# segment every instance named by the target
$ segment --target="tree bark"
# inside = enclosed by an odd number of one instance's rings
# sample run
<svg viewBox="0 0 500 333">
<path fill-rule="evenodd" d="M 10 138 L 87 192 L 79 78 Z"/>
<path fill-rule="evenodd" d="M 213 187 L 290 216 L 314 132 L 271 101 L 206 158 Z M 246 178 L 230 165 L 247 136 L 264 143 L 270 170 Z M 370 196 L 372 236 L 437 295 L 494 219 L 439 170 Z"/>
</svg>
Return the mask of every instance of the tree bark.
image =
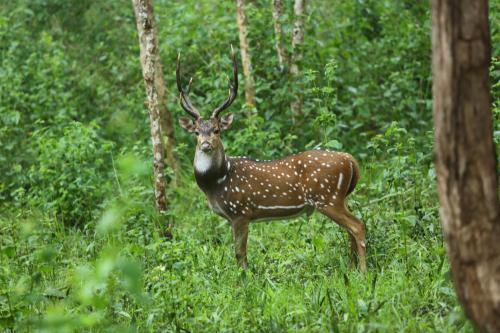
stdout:
<svg viewBox="0 0 500 333">
<path fill-rule="evenodd" d="M 162 68 L 160 59 L 157 34 L 154 17 L 152 0 L 132 0 L 134 8 L 139 38 L 140 48 L 140 57 L 145 85 L 146 89 L 147 99 L 145 103 L 148 106 L 151 125 L 151 133 L 153 148 L 154 181 L 155 199 L 156 208 L 160 212 L 165 212 L 168 204 L 165 191 L 166 189 L 166 181 L 164 173 L 165 169 L 165 151 L 163 141 L 163 134 L 167 134 L 167 155 L 171 166 L 176 170 L 176 161 L 173 153 L 175 141 L 174 137 L 172 116 L 166 108 L 165 91 L 166 91 Z"/>
<path fill-rule="evenodd" d="M 150 111 L 153 109 L 157 110 L 159 116 L 161 135 L 165 142 L 165 146 L 166 158 L 169 166 L 173 169 L 175 174 L 178 175 L 178 166 L 177 159 L 175 155 L 175 147 L 176 143 L 174 131 L 174 124 L 172 115 L 166 107 L 166 86 L 164 81 L 163 72 L 159 51 L 156 25 L 154 18 L 153 5 L 151 0 L 141 1 L 137 0 L 133 0 L 134 9 L 135 13 L 141 51 L 141 61 L 147 94 L 147 98 L 146 105 Z"/>
<path fill-rule="evenodd" d="M 294 7 L 295 20 L 292 39 L 292 52 L 290 68 L 290 73 L 295 81 L 297 76 L 299 73 L 299 62 L 302 60 L 303 56 L 302 48 L 301 47 L 304 41 L 304 20 L 306 4 L 306 0 L 295 0 Z M 291 102 L 292 115 L 301 115 L 302 113 L 303 98 L 302 89 L 298 89 L 297 95 L 295 100 Z"/>
<path fill-rule="evenodd" d="M 251 57 L 249 51 L 249 46 L 247 36 L 247 20 L 245 12 L 245 0 L 236 0 L 237 18 L 237 22 L 239 30 L 240 50 L 243 68 L 243 72 L 245 77 L 245 97 L 247 105 L 253 106 L 255 103 L 254 99 L 255 95 L 255 85 L 253 76 L 252 69 Z"/>
<path fill-rule="evenodd" d="M 500 208 L 498 194 L 498 184 L 497 163 L 494 149 L 488 67 L 490 63 L 491 45 L 488 21 L 488 0 L 432 0 L 433 88 L 433 109 L 435 128 L 435 144 L 438 190 L 441 208 L 440 213 L 449 257 L 456 289 L 467 315 L 481 332 L 500 332 Z"/>
<path fill-rule="evenodd" d="M 283 44 L 283 33 L 281 21 L 282 16 L 283 12 L 283 5 L 282 0 L 272 0 L 272 14 L 274 22 L 275 42 L 275 47 L 277 51 L 278 59 L 280 68 L 282 71 L 289 62 L 288 55 L 285 48 Z"/>
</svg>

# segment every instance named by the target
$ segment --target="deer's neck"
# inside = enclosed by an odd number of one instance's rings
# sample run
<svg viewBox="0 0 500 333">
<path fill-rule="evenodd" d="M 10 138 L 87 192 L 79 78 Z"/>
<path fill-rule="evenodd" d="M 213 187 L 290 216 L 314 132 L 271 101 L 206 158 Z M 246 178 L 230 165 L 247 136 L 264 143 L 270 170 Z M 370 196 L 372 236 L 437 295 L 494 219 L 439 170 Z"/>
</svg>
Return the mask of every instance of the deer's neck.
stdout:
<svg viewBox="0 0 500 333">
<path fill-rule="evenodd" d="M 198 149 L 196 151 L 194 161 L 194 168 L 196 180 L 201 189 L 205 191 L 205 192 L 213 190 L 217 187 L 219 179 L 227 174 L 228 170 L 224 149 L 221 146 L 220 148 L 210 153 L 206 153 Z"/>
</svg>

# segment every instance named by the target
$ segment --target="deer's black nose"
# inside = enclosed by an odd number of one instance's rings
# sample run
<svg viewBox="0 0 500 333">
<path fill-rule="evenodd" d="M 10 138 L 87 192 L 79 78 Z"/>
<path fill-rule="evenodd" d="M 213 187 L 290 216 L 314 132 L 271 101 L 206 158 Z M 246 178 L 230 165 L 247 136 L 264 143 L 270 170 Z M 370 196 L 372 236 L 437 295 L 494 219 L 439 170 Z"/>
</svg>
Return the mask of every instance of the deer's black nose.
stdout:
<svg viewBox="0 0 500 333">
<path fill-rule="evenodd" d="M 206 141 L 202 143 L 200 147 L 203 152 L 207 152 L 211 150 L 212 150 L 212 148 L 211 144 L 207 141 Z"/>
</svg>

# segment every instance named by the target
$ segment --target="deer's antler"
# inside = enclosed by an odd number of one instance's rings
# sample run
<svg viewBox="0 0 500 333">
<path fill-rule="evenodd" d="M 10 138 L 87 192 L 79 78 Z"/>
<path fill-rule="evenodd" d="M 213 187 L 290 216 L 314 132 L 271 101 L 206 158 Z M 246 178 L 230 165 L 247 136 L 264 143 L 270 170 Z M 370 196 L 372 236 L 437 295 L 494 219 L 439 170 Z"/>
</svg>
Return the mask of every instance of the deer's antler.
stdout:
<svg viewBox="0 0 500 333">
<path fill-rule="evenodd" d="M 191 78 L 188 85 L 187 90 L 185 90 L 182 88 L 180 68 L 180 52 L 178 55 L 176 69 L 176 77 L 177 87 L 180 93 L 180 100 L 182 108 L 190 115 L 197 119 L 201 117 L 199 111 L 195 108 L 190 100 L 188 95 L 192 84 L 193 78 Z"/>
<path fill-rule="evenodd" d="M 214 110 L 212 114 L 212 118 L 218 118 L 220 113 L 224 110 L 230 106 L 235 99 L 237 95 L 238 87 L 238 69 L 236 60 L 236 56 L 233 48 L 231 44 L 231 54 L 233 65 L 233 82 L 230 81 L 232 80 L 228 80 L 229 88 L 229 95 L 227 99 L 218 107 Z"/>
</svg>

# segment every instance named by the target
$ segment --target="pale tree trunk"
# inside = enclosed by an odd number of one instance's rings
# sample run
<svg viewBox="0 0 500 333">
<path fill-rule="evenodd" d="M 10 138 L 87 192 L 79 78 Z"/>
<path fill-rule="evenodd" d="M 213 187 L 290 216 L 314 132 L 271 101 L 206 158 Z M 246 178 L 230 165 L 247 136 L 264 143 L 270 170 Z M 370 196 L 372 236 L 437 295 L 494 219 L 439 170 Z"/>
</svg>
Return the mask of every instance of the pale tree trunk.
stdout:
<svg viewBox="0 0 500 333">
<path fill-rule="evenodd" d="M 299 73 L 299 63 L 303 57 L 302 45 L 304 41 L 304 21 L 306 4 L 306 0 L 295 0 L 294 7 L 295 20 L 292 39 L 292 52 L 290 68 L 290 73 L 295 82 Z M 291 104 L 292 113 L 294 116 L 302 114 L 303 95 L 299 86 L 296 98 Z"/>
<path fill-rule="evenodd" d="M 178 175 L 178 163 L 175 154 L 175 146 L 176 144 L 174 132 L 174 124 L 172 115 L 166 107 L 166 86 L 164 80 L 158 45 L 157 31 L 154 19 L 153 5 L 151 1 L 143 1 L 133 0 L 133 3 L 136 15 L 136 21 L 138 28 L 141 51 L 141 62 L 148 96 L 145 104 L 151 110 L 149 104 L 153 102 L 153 107 L 158 109 L 160 119 L 161 133 L 165 143 L 166 158 L 169 166 L 173 169 L 175 174 Z"/>
<path fill-rule="evenodd" d="M 490 62 L 491 45 L 488 22 L 488 0 L 432 0 L 433 32 L 433 107 L 435 130 L 436 165 L 441 218 L 456 289 L 467 315 L 481 332 L 500 332 L 500 211 L 498 189 L 497 163 L 494 150 L 488 69 Z"/>
<path fill-rule="evenodd" d="M 239 30 L 240 51 L 245 79 L 245 95 L 246 103 L 251 106 L 255 104 L 254 100 L 255 94 L 255 87 L 252 70 L 251 57 L 249 51 L 249 46 L 247 36 L 247 20 L 245 12 L 245 0 L 236 0 L 237 18 L 237 22 Z"/>
<path fill-rule="evenodd" d="M 283 5 L 282 0 L 272 0 L 272 14 L 274 22 L 275 42 L 275 47 L 277 51 L 278 59 L 280 68 L 282 71 L 289 62 L 288 57 L 283 41 L 283 32 L 282 25 L 281 21 L 283 12 Z"/>
<path fill-rule="evenodd" d="M 139 38 L 140 48 L 140 56 L 147 97 L 146 104 L 149 110 L 153 151 L 154 179 L 155 201 L 156 207 L 159 212 L 165 212 L 167 208 L 165 169 L 165 151 L 163 143 L 163 134 L 167 134 L 167 154 L 172 167 L 175 169 L 176 161 L 173 154 L 174 150 L 174 138 L 172 117 L 166 108 L 165 90 L 166 91 L 160 59 L 157 35 L 155 24 L 152 1 L 150 0 L 132 0 L 134 8 Z"/>
</svg>

